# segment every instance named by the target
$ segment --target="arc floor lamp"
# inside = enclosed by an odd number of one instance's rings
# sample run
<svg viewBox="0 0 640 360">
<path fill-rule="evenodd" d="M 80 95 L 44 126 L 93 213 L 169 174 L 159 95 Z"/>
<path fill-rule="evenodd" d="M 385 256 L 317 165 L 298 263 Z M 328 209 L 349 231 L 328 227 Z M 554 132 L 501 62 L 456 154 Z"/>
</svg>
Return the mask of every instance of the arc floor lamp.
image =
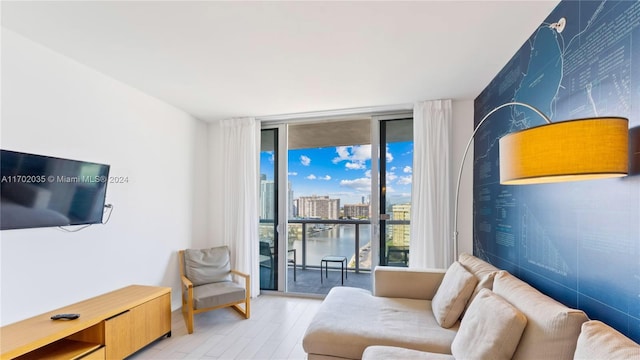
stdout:
<svg viewBox="0 0 640 360">
<path fill-rule="evenodd" d="M 460 165 L 457 182 L 454 212 L 454 256 L 458 255 L 458 213 L 460 186 L 465 159 L 471 144 L 478 130 L 496 111 L 509 106 L 522 106 L 531 110 L 543 119 L 547 124 L 511 133 L 499 139 L 500 183 L 504 185 L 520 185 L 596 179 L 627 176 L 628 170 L 628 119 L 619 117 L 599 117 L 553 122 L 539 110 L 528 104 L 514 101 L 503 104 L 495 108 L 485 115 L 474 129 L 465 149 Z"/>
</svg>

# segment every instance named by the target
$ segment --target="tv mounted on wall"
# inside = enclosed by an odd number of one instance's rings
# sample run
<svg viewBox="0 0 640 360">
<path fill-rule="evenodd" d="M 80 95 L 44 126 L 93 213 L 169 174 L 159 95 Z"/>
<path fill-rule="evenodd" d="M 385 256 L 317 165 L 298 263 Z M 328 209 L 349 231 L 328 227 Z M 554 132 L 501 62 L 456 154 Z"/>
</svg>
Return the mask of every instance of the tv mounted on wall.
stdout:
<svg viewBox="0 0 640 360">
<path fill-rule="evenodd" d="M 109 165 L 25 153 L 6 150 L 0 150 L 0 230 L 94 224 L 102 222 L 109 171 Z"/>
</svg>

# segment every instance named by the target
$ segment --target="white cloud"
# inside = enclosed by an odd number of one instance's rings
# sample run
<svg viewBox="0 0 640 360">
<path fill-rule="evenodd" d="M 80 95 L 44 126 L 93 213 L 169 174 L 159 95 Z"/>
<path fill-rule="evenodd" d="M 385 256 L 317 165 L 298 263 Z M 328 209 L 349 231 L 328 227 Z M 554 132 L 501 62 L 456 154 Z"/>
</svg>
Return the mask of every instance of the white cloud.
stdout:
<svg viewBox="0 0 640 360">
<path fill-rule="evenodd" d="M 389 169 L 391 171 L 395 171 L 397 168 L 394 166 Z"/>
<path fill-rule="evenodd" d="M 394 159 L 393 155 L 389 152 L 388 147 L 386 150 L 386 161 L 387 163 L 391 163 L 393 160 Z"/>
<path fill-rule="evenodd" d="M 306 179 L 311 180 L 323 180 L 328 181 L 332 179 L 330 175 L 326 175 L 322 177 L 317 177 L 316 175 L 312 174 L 311 174 L 307 176 Z"/>
<path fill-rule="evenodd" d="M 308 156 L 302 155 L 300 157 L 300 161 L 303 166 L 309 166 L 311 161 L 311 160 Z"/>
<path fill-rule="evenodd" d="M 339 155 L 331 161 L 335 164 L 339 163 L 340 161 L 349 160 L 349 155 L 350 157 L 349 149 L 352 147 L 344 146 L 338 146 L 340 147 L 336 147 L 336 153 Z"/>
<path fill-rule="evenodd" d="M 371 159 L 371 144 L 367 145 L 354 146 L 352 150 L 352 155 L 353 153 L 351 160 L 356 161 L 361 161 L 363 162 Z"/>
<path fill-rule="evenodd" d="M 336 147 L 336 152 L 338 156 L 331 161 L 335 164 L 337 164 L 343 161 L 346 161 L 345 167 L 349 170 L 362 170 L 366 168 L 365 162 L 371 159 L 371 145 L 357 145 L 353 146 L 342 146 Z"/>
<path fill-rule="evenodd" d="M 412 173 L 412 167 L 410 166 L 406 166 L 403 168 L 403 172 L 406 173 Z"/>
<path fill-rule="evenodd" d="M 371 179 L 369 178 L 357 178 L 359 179 L 347 180 L 341 180 L 340 182 L 340 186 L 342 186 L 350 188 L 359 191 L 366 192 L 370 191 L 371 183 Z"/>
<path fill-rule="evenodd" d="M 388 172 L 387 174 L 386 172 L 386 177 L 387 183 L 390 183 L 399 177 L 392 172 Z"/>
<path fill-rule="evenodd" d="M 288 175 L 291 176 L 296 176 L 299 174 L 296 172 L 289 172 Z"/>
<path fill-rule="evenodd" d="M 407 185 L 412 183 L 412 176 L 410 175 L 408 176 L 401 176 L 397 183 L 397 184 L 402 185 Z"/>
<path fill-rule="evenodd" d="M 350 170 L 358 170 L 365 169 L 366 167 L 364 163 L 356 162 L 347 162 L 345 165 L 346 168 Z"/>
</svg>

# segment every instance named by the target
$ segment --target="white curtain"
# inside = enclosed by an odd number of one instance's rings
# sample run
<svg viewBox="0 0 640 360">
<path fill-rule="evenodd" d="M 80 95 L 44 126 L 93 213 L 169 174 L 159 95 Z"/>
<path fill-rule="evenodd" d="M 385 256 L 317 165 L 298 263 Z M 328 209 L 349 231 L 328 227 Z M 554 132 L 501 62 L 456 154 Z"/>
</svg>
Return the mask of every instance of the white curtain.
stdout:
<svg viewBox="0 0 640 360">
<path fill-rule="evenodd" d="M 223 190 L 222 206 L 223 242 L 230 248 L 234 269 L 251 274 L 251 293 L 255 298 L 259 293 L 258 229 L 259 218 L 258 213 L 258 173 L 259 139 L 260 123 L 253 118 L 234 118 L 221 121 L 222 137 L 222 149 L 223 165 L 218 176 L 222 177 Z"/>
<path fill-rule="evenodd" d="M 452 109 L 451 100 L 435 100 L 416 103 L 414 109 L 413 129 L 414 133 L 414 148 L 412 194 L 410 258 L 410 267 L 447 268 L 454 260 L 452 244 L 452 212 L 451 157 Z"/>
</svg>

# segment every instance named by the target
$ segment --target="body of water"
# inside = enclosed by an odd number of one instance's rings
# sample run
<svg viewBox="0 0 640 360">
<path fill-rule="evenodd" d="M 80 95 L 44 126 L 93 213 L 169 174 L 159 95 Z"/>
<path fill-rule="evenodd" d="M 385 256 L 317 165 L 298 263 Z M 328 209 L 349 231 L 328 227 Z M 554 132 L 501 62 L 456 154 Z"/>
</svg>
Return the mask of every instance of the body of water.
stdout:
<svg viewBox="0 0 640 360">
<path fill-rule="evenodd" d="M 370 252 L 370 234 L 371 224 L 341 224 L 327 225 L 320 224 L 314 229 L 312 224 L 308 224 L 307 243 L 307 266 L 320 266 L 320 262 L 323 257 L 328 255 L 345 256 L 350 263 L 356 253 L 355 244 L 355 227 L 359 225 L 359 246 L 363 253 L 363 258 Z M 302 243 L 301 236 L 293 242 L 293 248 L 297 249 L 297 264 L 302 265 Z M 366 263 L 364 258 L 361 262 L 361 268 L 370 268 L 370 262 Z"/>
</svg>

